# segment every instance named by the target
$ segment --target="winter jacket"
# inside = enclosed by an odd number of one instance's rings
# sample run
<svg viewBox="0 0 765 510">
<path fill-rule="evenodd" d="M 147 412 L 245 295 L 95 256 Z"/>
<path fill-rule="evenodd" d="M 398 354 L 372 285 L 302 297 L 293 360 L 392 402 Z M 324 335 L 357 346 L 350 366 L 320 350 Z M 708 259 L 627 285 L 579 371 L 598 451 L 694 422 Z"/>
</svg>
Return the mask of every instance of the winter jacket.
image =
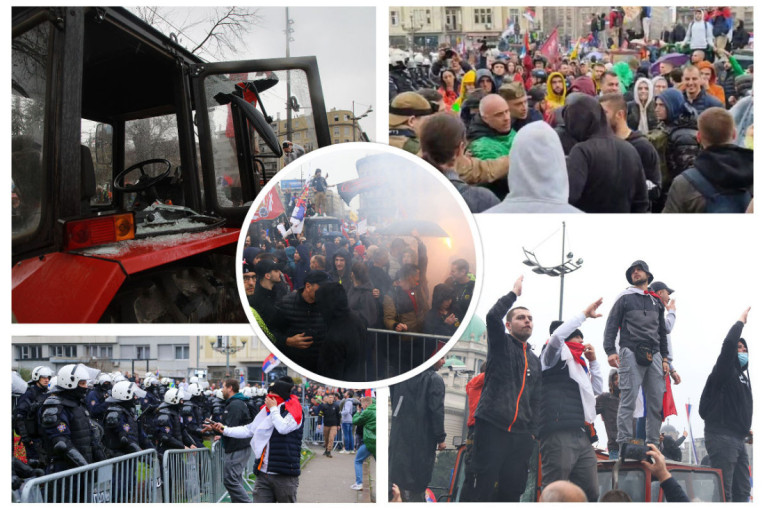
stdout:
<svg viewBox="0 0 765 510">
<path fill-rule="evenodd" d="M 482 78 L 487 77 L 491 79 L 492 87 L 491 93 L 496 93 L 497 89 L 495 81 L 493 76 L 490 70 L 483 68 L 476 70 L 476 75 L 475 84 L 476 88 L 480 88 L 479 82 Z"/>
<path fill-rule="evenodd" d="M 348 306 L 347 296 L 341 284 L 322 284 L 316 294 L 316 300 L 321 314 L 327 326 L 322 347 L 318 356 L 317 374 L 334 379 L 345 381 L 364 381 L 366 326 L 356 313 L 351 311 Z"/>
<path fill-rule="evenodd" d="M 664 306 L 660 300 L 635 287 L 630 287 L 618 296 L 609 313 L 604 332 L 604 350 L 608 356 L 618 353 L 615 346 L 616 336 L 619 332 L 619 342 L 620 348 L 628 348 L 634 352 L 638 344 L 644 343 L 648 345 L 653 352 L 660 352 L 662 358 L 668 358 L 668 350 L 666 326 L 664 315 Z"/>
<path fill-rule="evenodd" d="M 638 93 L 637 88 L 640 83 L 648 83 L 649 94 L 645 108 L 645 114 L 644 129 L 641 129 L 641 106 L 636 99 L 627 103 L 627 124 L 630 129 L 634 131 L 639 131 L 646 135 L 651 130 L 656 128 L 658 124 L 655 111 L 655 104 L 653 101 L 653 84 L 650 80 L 641 77 L 635 81 L 633 98 L 638 98 Z"/>
<path fill-rule="evenodd" d="M 246 403 L 248 399 L 241 393 L 237 393 L 225 401 L 222 417 L 222 423 L 226 426 L 234 427 L 249 424 L 252 420 L 250 412 Z M 225 454 L 241 450 L 249 447 L 249 440 L 245 438 L 235 438 L 222 436 L 222 442 Z"/>
<path fill-rule="evenodd" d="M 649 206 L 645 176 L 639 154 L 629 143 L 614 136 L 609 127 L 605 112 L 596 99 L 588 96 L 582 98 L 566 107 L 564 114 L 567 132 L 578 142 L 572 149 L 568 157 L 567 166 L 569 189 L 569 203 L 585 212 L 615 213 L 638 212 L 646 212 Z"/>
<path fill-rule="evenodd" d="M 455 333 L 460 324 L 459 320 L 451 325 L 447 324 L 444 319 L 454 312 L 456 317 L 456 313 L 454 309 L 450 307 L 443 315 L 437 308 L 433 308 L 427 312 L 424 320 L 423 333 L 435 335 L 440 335 L 448 337 L 452 337 Z"/>
<path fill-rule="evenodd" d="M 269 328 L 274 335 L 276 347 L 291 360 L 305 369 L 311 371 L 316 372 L 318 357 L 326 334 L 327 326 L 316 303 L 308 303 L 303 299 L 301 289 L 292 292 L 281 299 L 277 305 L 277 318 L 274 325 Z M 307 349 L 302 349 L 286 346 L 286 339 L 299 333 L 312 337 L 312 343 Z"/>
<path fill-rule="evenodd" d="M 511 129 L 506 133 L 501 133 L 492 128 L 484 122 L 480 115 L 475 115 L 468 130 L 467 137 L 470 142 L 467 150 L 475 157 L 483 160 L 499 158 L 508 154 L 512 145 L 516 133 Z"/>
<path fill-rule="evenodd" d="M 648 138 L 656 149 L 659 155 L 662 174 L 662 192 L 667 192 L 674 178 L 686 169 L 691 167 L 699 151 L 699 145 L 697 139 L 697 115 L 694 109 L 687 104 L 679 91 L 672 89 L 667 89 L 658 96 L 666 104 L 667 114 L 667 119 L 661 123 L 657 129 L 649 133 Z"/>
<path fill-rule="evenodd" d="M 444 410 L 445 388 L 443 378 L 431 368 L 402 383 L 390 386 L 390 393 L 392 412 L 390 420 L 391 426 L 389 442 L 389 482 L 397 484 L 401 489 L 423 492 L 431 480 L 437 445 L 445 440 L 446 436 L 444 425 Z"/>
<path fill-rule="evenodd" d="M 752 423 L 753 401 L 751 384 L 748 375 L 748 364 L 742 367 L 738 358 L 738 345 L 739 341 L 746 343 L 741 337 L 744 323 L 738 320 L 729 331 L 723 343 L 721 351 L 711 373 L 708 377 L 701 396 L 699 406 L 699 414 L 705 421 L 705 435 L 712 433 L 717 434 L 732 435 L 743 439 L 749 433 Z"/>
<path fill-rule="evenodd" d="M 733 32 L 731 43 L 732 50 L 736 50 L 748 46 L 750 37 L 749 32 L 742 27 L 744 26 L 739 26 L 739 28 L 736 28 Z"/>
<path fill-rule="evenodd" d="M 636 150 L 639 154 L 646 179 L 650 181 L 657 186 L 661 186 L 662 177 L 658 153 L 647 137 L 637 131 L 632 131 L 626 139 Z"/>
<path fill-rule="evenodd" d="M 461 179 L 456 171 L 452 170 L 446 170 L 443 173 L 457 190 L 467 205 L 470 212 L 474 214 L 483 212 L 499 203 L 499 199 L 489 190 L 485 188 L 470 186 Z"/>
<path fill-rule="evenodd" d="M 452 285 L 454 292 L 454 300 L 452 305 L 459 320 L 462 321 L 465 317 L 468 308 L 472 298 L 474 296 L 475 280 L 471 278 L 465 283 L 454 282 Z"/>
<path fill-rule="evenodd" d="M 341 249 L 334 253 L 331 260 L 329 275 L 332 281 L 340 283 L 346 292 L 347 293 L 352 288 L 353 284 L 351 275 L 352 259 L 348 251 L 344 249 Z M 335 261 L 338 257 L 345 259 L 345 266 L 342 273 L 339 274 L 335 266 Z"/>
<path fill-rule="evenodd" d="M 682 461 L 682 452 L 680 448 L 681 444 L 685 441 L 685 436 L 682 436 L 675 440 L 675 439 L 665 434 L 661 450 L 662 454 L 668 459 L 678 462 Z"/>
<path fill-rule="evenodd" d="M 295 266 L 293 282 L 295 290 L 303 288 L 305 277 L 310 270 L 310 249 L 308 245 L 304 243 L 297 246 L 296 250 L 300 258 L 300 260 L 295 263 Z"/>
<path fill-rule="evenodd" d="M 581 211 L 568 204 L 569 193 L 568 176 L 565 158 L 558 136 L 550 126 L 542 121 L 529 125 L 517 134 L 518 143 L 510 151 L 510 170 L 508 174 L 508 187 L 510 191 L 501 203 L 487 210 L 488 213 L 577 213 Z"/>
<path fill-rule="evenodd" d="M 322 423 L 326 426 L 340 426 L 342 422 L 341 414 L 341 410 L 339 404 L 335 402 L 331 404 L 324 403 L 320 405 L 319 415 L 322 419 Z"/>
<path fill-rule="evenodd" d="M 663 212 L 670 213 L 701 213 L 707 211 L 707 201 L 704 195 L 690 180 L 689 175 L 695 168 L 714 188 L 720 194 L 731 194 L 743 192 L 741 210 L 731 212 L 745 212 L 748 202 L 743 196 L 751 196 L 753 184 L 753 151 L 731 144 L 709 148 L 701 151 L 696 158 L 694 166 L 686 170 L 673 180 Z"/>
<path fill-rule="evenodd" d="M 371 283 L 367 283 L 352 287 L 348 292 L 348 307 L 354 312 L 363 320 L 367 328 L 375 328 L 379 326 L 381 316 L 378 312 L 378 302 L 372 295 L 373 288 Z"/>
<path fill-rule="evenodd" d="M 693 101 L 689 99 L 686 92 L 683 93 L 685 100 L 696 112 L 699 115 L 708 108 L 715 107 L 720 107 L 724 108 L 724 100 L 722 102 L 702 89 Z"/>
<path fill-rule="evenodd" d="M 424 324 L 424 319 L 427 312 L 427 308 L 423 302 L 417 300 L 415 306 L 410 298 L 412 295 L 416 299 L 417 293 L 414 291 L 404 291 L 400 286 L 394 286 L 390 292 L 385 295 L 383 303 L 384 323 L 385 329 L 394 330 L 397 323 L 401 323 L 406 324 L 408 332 L 421 332 Z"/>
<path fill-rule="evenodd" d="M 517 118 L 512 119 L 511 125 L 511 129 L 517 133 L 520 129 L 526 126 L 531 123 L 544 120 L 542 115 L 537 109 L 530 108 L 525 119 Z"/>
<path fill-rule="evenodd" d="M 498 300 L 486 316 L 488 347 L 484 386 L 475 414 L 476 419 L 488 422 L 502 430 L 519 433 L 538 435 L 540 425 L 542 388 L 541 373 L 541 363 L 527 342 L 521 342 L 505 332 L 505 315 L 511 308 L 516 299 L 515 293 L 511 292 Z"/>
<path fill-rule="evenodd" d="M 361 412 L 353 416 L 352 424 L 357 427 L 361 427 L 363 430 L 363 442 L 373 457 L 376 457 L 376 403 L 374 399 L 371 404 Z"/>
<path fill-rule="evenodd" d="M 277 319 L 277 310 L 276 306 L 277 300 L 276 288 L 269 290 L 264 287 L 258 282 L 252 295 L 247 297 L 249 305 L 257 311 L 259 315 L 270 329 Z"/>
<path fill-rule="evenodd" d="M 485 381 L 485 374 L 483 371 L 471 379 L 466 385 L 465 390 L 467 395 L 469 412 L 467 424 L 468 427 L 473 427 L 475 423 L 475 414 L 483 389 Z"/>
</svg>

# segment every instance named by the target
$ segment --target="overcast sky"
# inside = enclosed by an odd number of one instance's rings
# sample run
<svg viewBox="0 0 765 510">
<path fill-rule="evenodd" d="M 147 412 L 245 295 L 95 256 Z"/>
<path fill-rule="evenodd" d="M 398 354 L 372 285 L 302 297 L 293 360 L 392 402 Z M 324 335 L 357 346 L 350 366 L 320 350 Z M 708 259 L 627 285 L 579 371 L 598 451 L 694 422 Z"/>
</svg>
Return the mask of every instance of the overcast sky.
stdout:
<svg viewBox="0 0 765 510">
<path fill-rule="evenodd" d="M 362 114 L 368 106 L 375 106 L 375 7 L 289 7 L 290 19 L 294 20 L 290 56 L 317 56 L 326 108 L 352 110 L 352 102 L 356 101 L 356 115 Z M 200 56 L 207 61 L 222 61 L 285 57 L 285 7 L 256 7 L 260 20 L 245 37 L 247 43 L 238 53 L 217 57 L 203 51 Z M 213 8 L 195 7 L 189 8 L 163 7 L 158 12 L 176 27 L 190 26 L 200 20 L 208 20 L 212 15 Z M 179 41 L 190 49 L 203 39 L 209 21 L 185 30 Z M 372 141 L 376 139 L 375 116 L 375 112 L 358 122 Z M 177 31 L 160 21 L 156 27 L 165 33 Z M 276 119 L 276 112 L 269 111 Z"/>
<path fill-rule="evenodd" d="M 584 215 L 566 218 L 543 215 L 476 215 L 483 244 L 486 274 L 477 312 L 482 319 L 498 298 L 510 291 L 516 278 L 524 274 L 523 293 L 516 303 L 530 309 L 534 320 L 534 332 L 530 340 L 537 355 L 548 336 L 549 323 L 558 317 L 560 279 L 532 273 L 531 268 L 522 264 L 524 258 L 521 246 L 531 250 L 561 227 L 561 219 L 566 221 L 566 252 L 573 251 L 574 259 L 584 258 L 583 267 L 565 278 L 563 320 L 568 319 L 600 297 L 605 300 L 599 310 L 604 317 L 586 321 L 581 329 L 586 343 L 594 345 L 602 369 L 605 389 L 610 368 L 603 347 L 603 332 L 609 311 L 619 293 L 629 286 L 625 276 L 626 270 L 636 258 L 646 261 L 657 281 L 662 281 L 677 292 L 677 320 L 672 335 L 675 368 L 682 377 L 682 383 L 672 388 L 679 415 L 668 419 L 680 432 L 687 427 L 684 405 L 689 399 L 693 407 L 692 423 L 694 436 L 703 436 L 703 422 L 698 415 L 698 402 L 707 377 L 716 361 L 725 335 L 748 305 L 754 305 L 742 335 L 749 343 L 753 366 L 759 366 L 757 339 L 761 336 L 762 310 L 755 306 L 755 300 L 760 294 L 753 281 L 758 275 L 756 242 L 752 233 L 754 218 L 737 217 L 735 222 L 727 215 L 695 217 L 635 215 Z M 534 251 L 542 265 L 551 266 L 559 264 L 561 255 L 561 236 L 559 231 Z M 606 434 L 600 418 L 596 422 L 601 445 L 605 448 Z M 753 369 L 754 386 L 758 378 Z"/>
</svg>

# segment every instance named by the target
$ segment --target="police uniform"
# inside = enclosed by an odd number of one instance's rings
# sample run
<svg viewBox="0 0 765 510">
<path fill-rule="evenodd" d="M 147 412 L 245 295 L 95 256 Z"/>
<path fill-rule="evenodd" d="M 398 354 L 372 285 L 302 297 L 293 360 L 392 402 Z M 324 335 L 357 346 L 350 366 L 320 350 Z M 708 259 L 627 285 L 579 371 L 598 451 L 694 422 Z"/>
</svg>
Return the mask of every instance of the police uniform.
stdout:
<svg viewBox="0 0 765 510">
<path fill-rule="evenodd" d="M 202 427 L 203 426 L 204 418 L 203 411 L 196 401 L 198 397 L 192 397 L 191 400 L 183 402 L 180 413 L 183 426 L 197 447 L 204 447 Z"/>
<path fill-rule="evenodd" d="M 109 406 L 105 414 L 104 423 L 105 432 L 104 441 L 107 448 L 116 456 L 136 452 L 153 447 L 136 416 L 133 401 L 123 401 L 111 397 L 106 401 Z"/>
<path fill-rule="evenodd" d="M 76 390 L 60 390 L 47 397 L 42 406 L 40 414 L 40 428 L 43 434 L 46 453 L 51 460 L 48 466 L 48 472 L 53 473 L 103 460 L 103 453 L 97 443 L 97 435 L 86 408 L 82 403 Z"/>
<path fill-rule="evenodd" d="M 28 459 L 40 459 L 45 456 L 37 424 L 37 411 L 47 397 L 47 388 L 42 388 L 35 382 L 30 383 L 25 393 L 19 398 L 13 413 L 13 424 L 14 428 L 21 438 L 25 448 Z"/>
<path fill-rule="evenodd" d="M 181 419 L 179 412 L 180 405 L 174 405 L 163 403 L 159 407 L 157 416 L 154 421 L 154 430 L 153 439 L 157 447 L 158 454 L 161 458 L 166 450 L 175 449 L 182 449 L 186 446 L 190 446 L 195 444 L 183 425 Z"/>
<path fill-rule="evenodd" d="M 104 415 L 109 405 L 106 401 L 108 397 L 108 391 L 103 389 L 99 385 L 93 388 L 86 396 L 86 404 L 91 418 L 100 424 L 103 424 Z"/>
</svg>

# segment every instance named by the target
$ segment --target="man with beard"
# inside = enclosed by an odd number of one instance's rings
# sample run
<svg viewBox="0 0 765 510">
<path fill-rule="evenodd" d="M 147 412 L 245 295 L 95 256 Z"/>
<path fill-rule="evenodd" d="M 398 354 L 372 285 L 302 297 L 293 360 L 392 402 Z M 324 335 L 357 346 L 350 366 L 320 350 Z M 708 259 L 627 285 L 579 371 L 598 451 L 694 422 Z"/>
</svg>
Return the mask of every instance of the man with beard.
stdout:
<svg viewBox="0 0 765 510">
<path fill-rule="evenodd" d="M 749 461 L 745 443 L 752 435 L 751 429 L 753 409 L 753 398 L 748 369 L 748 345 L 740 335 L 747 321 L 749 310 L 748 307 L 736 323 L 732 326 L 723 342 L 721 351 L 713 369 L 707 380 L 702 393 L 699 406 L 699 414 L 705 421 L 704 435 L 711 466 L 722 471 L 726 501 L 745 502 L 749 500 L 751 487 L 750 482 Z"/>
<path fill-rule="evenodd" d="M 511 117 L 507 102 L 499 94 L 490 94 L 481 99 L 479 106 L 479 115 L 474 117 L 468 130 L 467 137 L 470 143 L 468 147 L 469 152 L 478 159 L 486 160 L 499 158 L 509 153 L 515 133 L 511 128 Z"/>
<path fill-rule="evenodd" d="M 564 75 L 558 72 L 552 72 L 547 79 L 547 89 L 546 102 L 549 111 L 564 106 L 567 90 Z"/>
<path fill-rule="evenodd" d="M 529 310 L 523 307 L 511 308 L 522 291 L 523 276 L 516 279 L 511 292 L 500 298 L 487 314 L 486 321 L 488 340 L 488 348 L 484 387 L 475 413 L 474 452 L 471 464 L 475 475 L 471 480 L 465 480 L 463 497 L 467 501 L 494 501 L 493 495 L 496 484 L 497 501 L 519 501 L 525 489 L 530 456 L 538 433 L 541 407 L 541 365 L 539 359 L 533 352 L 527 342 L 533 331 L 533 319 Z"/>
<path fill-rule="evenodd" d="M 243 262 L 243 280 L 245 292 L 248 297 L 252 296 L 255 291 L 256 285 L 256 276 L 254 272 L 251 264 L 245 259 Z"/>
<path fill-rule="evenodd" d="M 506 100 L 512 121 L 511 125 L 511 129 L 516 132 L 529 123 L 543 120 L 541 113 L 535 109 L 530 109 L 527 93 L 522 83 L 518 82 L 514 82 L 509 84 L 505 84 L 500 87 L 498 93 Z"/>
<path fill-rule="evenodd" d="M 223 483 L 229 493 L 232 502 L 252 502 L 243 486 L 242 473 L 249 458 L 249 441 L 245 438 L 239 439 L 225 436 L 221 438 L 224 451 L 224 464 Z M 247 403 L 248 399 L 239 391 L 239 381 L 235 379 L 230 379 L 223 382 L 222 391 L 222 396 L 225 402 L 220 418 L 223 425 L 229 427 L 237 427 L 251 423 L 252 419 Z M 204 431 L 212 427 L 205 425 Z"/>
<path fill-rule="evenodd" d="M 616 440 L 617 436 L 617 417 L 620 399 L 619 380 L 618 370 L 612 369 L 609 375 L 609 391 L 600 394 L 596 399 L 596 413 L 601 415 L 606 428 L 607 438 L 607 446 L 610 460 L 617 460 L 619 456 L 619 446 Z"/>
<path fill-rule="evenodd" d="M 351 255 L 344 249 L 340 249 L 332 256 L 332 268 L 330 272 L 330 279 L 334 282 L 339 283 L 347 293 L 352 288 L 353 284 L 351 276 Z"/>
<path fill-rule="evenodd" d="M 88 370 L 82 365 L 69 364 L 61 368 L 57 375 L 56 386 L 43 404 L 40 413 L 40 425 L 49 462 L 48 473 L 55 473 L 78 467 L 82 467 L 93 462 L 105 460 L 96 436 L 95 427 L 91 423 L 86 406 L 83 402 L 88 391 L 87 382 L 90 376 Z M 87 497 L 81 493 L 80 497 Z"/>
<path fill-rule="evenodd" d="M 389 483 L 399 486 L 403 502 L 425 502 L 424 494 L 433 472 L 436 452 L 446 448 L 446 434 L 444 426 L 444 409 L 445 387 L 443 379 L 437 372 L 446 361 L 442 358 L 428 369 L 402 383 L 390 386 L 390 394 L 392 410 L 389 449 Z"/>
<path fill-rule="evenodd" d="M 605 112 L 610 126 L 613 132 L 617 137 L 630 143 L 636 150 L 642 163 L 642 167 L 647 180 L 648 197 L 653 201 L 659 198 L 661 186 L 661 173 L 658 152 L 646 137 L 639 131 L 633 131 L 627 124 L 628 107 L 623 95 L 618 94 L 607 94 L 600 97 L 599 101 Z"/>
<path fill-rule="evenodd" d="M 704 111 L 699 117 L 697 138 L 702 148 L 691 167 L 684 171 L 673 180 L 667 196 L 667 201 L 663 212 L 672 213 L 727 212 L 745 212 L 752 198 L 753 176 L 753 151 L 735 145 L 736 129 L 732 116 L 724 109 L 715 107 Z"/>
<path fill-rule="evenodd" d="M 38 366 L 33 369 L 27 390 L 19 399 L 13 411 L 13 428 L 18 433 L 25 448 L 28 459 L 40 459 L 42 451 L 42 439 L 37 423 L 37 412 L 47 397 L 48 384 L 54 372 L 48 367 Z"/>
<path fill-rule="evenodd" d="M 605 111 L 594 97 L 584 95 L 575 102 L 565 107 L 563 115 L 567 134 L 577 142 L 570 151 L 567 161 L 567 168 L 569 180 L 569 203 L 583 211 L 605 213 L 647 212 L 649 206 L 645 176 L 639 154 L 629 143 L 616 137 L 609 127 Z"/>
<path fill-rule="evenodd" d="M 626 445 L 633 441 L 633 415 L 641 385 L 644 393 L 646 416 L 646 442 L 658 445 L 662 405 L 665 388 L 665 377 L 669 372 L 669 364 L 664 306 L 659 298 L 648 291 L 648 285 L 654 280 L 645 261 L 636 260 L 627 270 L 625 275 L 631 286 L 618 296 L 609 314 L 604 333 L 604 348 L 611 366 L 619 369 L 620 403 L 617 420 L 618 435 L 617 440 L 620 446 L 620 456 L 624 461 Z M 620 349 L 617 354 L 615 342 L 618 332 Z"/>
</svg>

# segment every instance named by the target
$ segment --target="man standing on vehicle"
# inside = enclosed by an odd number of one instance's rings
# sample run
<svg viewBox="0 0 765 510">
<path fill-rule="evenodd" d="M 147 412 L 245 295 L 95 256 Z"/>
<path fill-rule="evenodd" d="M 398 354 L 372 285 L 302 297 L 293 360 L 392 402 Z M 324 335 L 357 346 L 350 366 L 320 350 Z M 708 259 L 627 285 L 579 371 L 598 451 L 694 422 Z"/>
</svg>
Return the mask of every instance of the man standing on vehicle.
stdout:
<svg viewBox="0 0 765 510">
<path fill-rule="evenodd" d="M 641 384 L 644 392 L 646 413 L 646 442 L 658 445 L 662 405 L 665 388 L 664 376 L 669 373 L 669 366 L 664 306 L 658 296 L 648 290 L 648 285 L 654 280 L 645 261 L 637 260 L 626 270 L 626 277 L 631 286 L 618 296 L 609 314 L 604 333 L 604 348 L 611 366 L 619 369 L 620 402 L 617 420 L 617 441 L 620 446 L 620 455 L 623 461 L 625 448 L 633 439 L 633 415 Z M 619 332 L 620 351 L 616 352 L 615 341 Z"/>
<path fill-rule="evenodd" d="M 313 193 L 313 201 L 317 215 L 321 215 L 326 216 L 326 193 L 328 185 L 326 178 L 321 175 L 321 169 L 317 168 L 313 178 L 311 179 L 310 186 Z"/>
<path fill-rule="evenodd" d="M 511 292 L 499 299 L 489 312 L 486 319 L 488 342 L 487 362 L 484 386 L 475 415 L 475 440 L 472 466 L 475 472 L 473 480 L 465 480 L 465 501 L 519 501 L 525 489 L 530 456 L 538 433 L 542 397 L 541 363 L 527 342 L 533 332 L 533 319 L 530 311 L 523 307 L 511 308 L 522 291 L 523 276 L 516 279 Z M 496 483 L 497 499 L 492 497 Z"/>
<path fill-rule="evenodd" d="M 595 438 L 594 425 L 596 414 L 595 396 L 602 391 L 602 378 L 594 347 L 589 344 L 584 344 L 583 335 L 578 328 L 588 318 L 602 317 L 597 311 L 602 302 L 602 298 L 587 307 L 584 311 L 565 322 L 554 321 L 550 328 L 555 328 L 540 357 L 542 369 L 542 416 L 540 432 L 540 446 L 542 466 L 542 489 L 559 480 L 568 480 L 582 489 L 590 502 L 597 502 L 599 494 L 597 471 L 597 461 L 592 443 Z"/>
<path fill-rule="evenodd" d="M 751 429 L 753 409 L 753 398 L 748 369 L 748 346 L 741 333 L 746 322 L 750 308 L 747 309 L 732 327 L 724 340 L 720 354 L 702 392 L 699 407 L 699 414 L 705 421 L 704 435 L 711 466 L 722 470 L 726 501 L 745 502 L 749 500 L 751 487 L 750 480 L 749 461 L 745 443 L 752 434 Z"/>
</svg>

